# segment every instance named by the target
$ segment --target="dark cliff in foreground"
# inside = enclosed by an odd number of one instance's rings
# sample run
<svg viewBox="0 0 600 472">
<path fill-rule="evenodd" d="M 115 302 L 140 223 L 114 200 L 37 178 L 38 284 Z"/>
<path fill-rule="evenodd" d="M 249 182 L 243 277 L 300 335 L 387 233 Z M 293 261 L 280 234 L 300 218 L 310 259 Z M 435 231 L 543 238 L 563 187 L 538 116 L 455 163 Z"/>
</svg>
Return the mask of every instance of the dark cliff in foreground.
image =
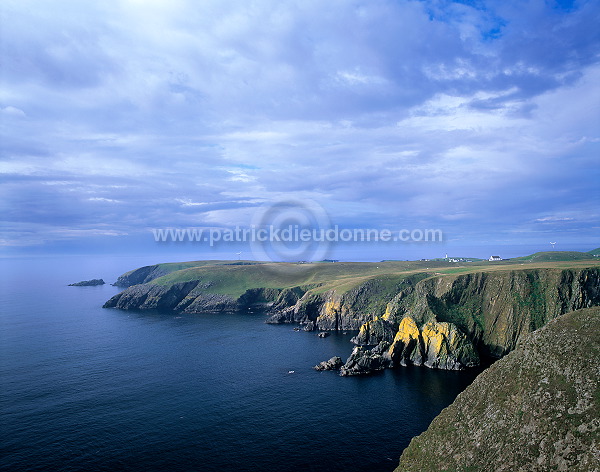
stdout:
<svg viewBox="0 0 600 472">
<path fill-rule="evenodd" d="M 500 357 L 514 349 L 518 341 L 550 320 L 567 312 L 600 304 L 600 269 L 596 267 L 545 268 L 524 268 L 522 264 L 501 266 L 459 274 L 415 270 L 415 266 L 379 263 L 315 264 L 307 268 L 287 264 L 283 272 L 278 264 L 237 265 L 233 263 L 192 267 L 181 264 L 151 266 L 133 271 L 121 277 L 121 281 L 143 280 L 111 298 L 104 306 L 125 309 L 148 309 L 171 310 L 183 313 L 236 310 L 259 304 L 269 307 L 269 323 L 299 323 L 307 330 L 359 330 L 353 341 L 359 345 L 342 370 L 342 375 L 357 375 L 387 367 L 412 364 L 445 369 L 458 369 L 478 365 L 480 355 Z"/>
<path fill-rule="evenodd" d="M 402 455 L 396 472 L 481 471 L 526 471 L 575 470 L 583 472 L 600 471 L 600 310 L 596 307 L 567 314 L 552 321 L 546 326 L 529 335 L 509 354 L 482 373 L 455 401 L 434 419 L 427 431 L 413 439 Z"/>
</svg>

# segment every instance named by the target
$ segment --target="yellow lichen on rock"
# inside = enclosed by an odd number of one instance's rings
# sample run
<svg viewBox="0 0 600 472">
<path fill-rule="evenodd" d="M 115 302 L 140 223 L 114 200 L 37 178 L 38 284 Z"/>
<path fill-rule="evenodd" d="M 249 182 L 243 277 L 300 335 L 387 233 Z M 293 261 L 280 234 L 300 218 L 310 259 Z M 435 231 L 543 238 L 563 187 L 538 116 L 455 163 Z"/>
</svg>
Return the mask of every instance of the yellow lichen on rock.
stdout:
<svg viewBox="0 0 600 472">
<path fill-rule="evenodd" d="M 467 366 L 479 365 L 479 357 L 473 345 L 466 335 L 462 332 L 453 323 L 432 321 L 425 324 L 420 330 L 412 317 L 404 317 L 401 322 L 393 342 L 388 353 L 393 362 L 402 365 L 412 364 L 417 365 L 425 365 L 432 368 L 455 369 L 461 369 Z"/>
<path fill-rule="evenodd" d="M 378 318 L 380 317 L 375 317 L 372 321 L 368 321 L 362 324 L 359 330 L 359 332 L 357 336 L 357 339 L 361 339 L 368 340 L 370 338 L 370 334 L 372 325 L 372 323 L 380 319 Z M 363 343 L 368 344 L 368 342 L 366 341 Z"/>
<path fill-rule="evenodd" d="M 438 357 L 444 348 L 449 335 L 450 330 L 449 323 L 443 322 L 427 322 L 422 329 L 422 335 L 425 352 L 429 358 Z"/>
<path fill-rule="evenodd" d="M 416 323 L 413 318 L 407 316 L 402 319 L 399 326 L 398 331 L 393 342 L 400 341 L 407 343 L 412 339 L 419 339 L 419 330 Z"/>
<path fill-rule="evenodd" d="M 327 316 L 331 316 L 341 312 L 341 307 L 338 301 L 328 300 L 324 305 L 323 311 L 323 315 Z"/>
<path fill-rule="evenodd" d="M 319 329 L 332 329 L 334 330 L 339 329 L 339 320 L 342 309 L 341 304 L 337 300 L 329 298 L 321 307 L 319 311 L 319 314 L 316 320 L 316 325 L 319 326 Z"/>
<path fill-rule="evenodd" d="M 360 326 L 359 332 L 351 341 L 356 344 L 363 345 L 376 345 L 383 341 L 385 341 L 389 345 L 393 342 L 396 331 L 396 325 L 376 315 L 372 320 L 367 321 Z"/>
<path fill-rule="evenodd" d="M 401 365 L 406 365 L 409 363 L 420 365 L 422 360 L 420 352 L 420 333 L 417 325 L 414 319 L 407 316 L 402 319 L 393 342 L 388 351 L 388 354 L 391 359 Z"/>
<path fill-rule="evenodd" d="M 422 328 L 421 332 L 423 344 L 424 364 L 429 367 L 449 369 L 460 369 L 466 366 L 479 365 L 479 357 L 472 343 L 463 332 L 460 331 L 454 324 L 445 322 L 428 322 Z"/>
<path fill-rule="evenodd" d="M 382 319 L 386 320 L 387 321 L 393 321 L 397 311 L 397 307 L 395 303 L 390 302 L 386 305 L 386 309 L 384 314 L 382 315 Z"/>
</svg>

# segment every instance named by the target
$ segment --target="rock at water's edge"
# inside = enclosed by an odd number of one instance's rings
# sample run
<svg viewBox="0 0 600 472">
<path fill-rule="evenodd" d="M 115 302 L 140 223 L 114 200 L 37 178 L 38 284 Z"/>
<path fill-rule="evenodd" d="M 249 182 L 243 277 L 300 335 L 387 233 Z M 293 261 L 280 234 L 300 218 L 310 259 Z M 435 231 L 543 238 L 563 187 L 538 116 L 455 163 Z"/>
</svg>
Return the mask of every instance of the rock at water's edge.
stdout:
<svg viewBox="0 0 600 472">
<path fill-rule="evenodd" d="M 420 332 L 415 321 L 410 317 L 404 317 L 400 323 L 399 327 L 389 351 L 390 356 L 394 363 L 404 366 L 411 364 L 416 365 L 422 365 L 423 361 L 422 356 L 422 344 Z"/>
<path fill-rule="evenodd" d="M 394 339 L 395 329 L 394 324 L 377 316 L 372 321 L 368 321 L 361 326 L 358 334 L 350 340 L 351 342 L 358 345 L 375 345 L 382 341 L 392 343 Z"/>
<path fill-rule="evenodd" d="M 366 375 L 386 368 L 390 366 L 391 362 L 386 352 L 390 345 L 383 340 L 378 346 L 370 350 L 366 349 L 362 346 L 356 346 L 344 365 L 340 369 L 340 376 L 345 376 Z"/>
<path fill-rule="evenodd" d="M 423 326 L 421 333 L 423 341 L 424 365 L 431 368 L 438 368 L 450 370 L 460 370 L 466 367 L 473 367 L 479 365 L 480 361 L 477 352 L 472 343 L 454 324 L 446 322 L 429 322 Z"/>
<path fill-rule="evenodd" d="M 333 370 L 338 370 L 343 364 L 343 362 L 341 358 L 337 356 L 334 356 L 327 361 L 323 361 L 314 367 L 314 369 L 318 371 Z"/>
<path fill-rule="evenodd" d="M 91 286 L 104 285 L 105 281 L 102 279 L 92 279 L 90 280 L 82 281 L 75 283 L 70 284 L 67 286 Z"/>
<path fill-rule="evenodd" d="M 412 317 L 405 317 L 401 321 L 397 332 L 389 351 L 389 356 L 396 365 L 424 365 L 431 368 L 437 368 L 449 370 L 460 370 L 466 367 L 473 367 L 479 365 L 480 361 L 479 356 L 471 340 L 452 323 L 435 321 L 426 323 L 420 330 Z"/>
</svg>

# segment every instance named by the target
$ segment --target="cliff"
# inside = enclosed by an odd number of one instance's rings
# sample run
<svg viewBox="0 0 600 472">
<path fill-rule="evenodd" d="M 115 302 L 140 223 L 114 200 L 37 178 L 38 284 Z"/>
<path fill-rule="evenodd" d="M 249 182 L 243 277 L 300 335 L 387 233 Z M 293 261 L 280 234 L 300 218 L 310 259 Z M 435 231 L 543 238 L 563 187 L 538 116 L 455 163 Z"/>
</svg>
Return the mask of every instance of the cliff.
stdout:
<svg viewBox="0 0 600 472">
<path fill-rule="evenodd" d="M 516 269 L 507 267 L 502 270 L 455 275 L 441 275 L 430 277 L 425 274 L 414 274 L 392 283 L 390 277 L 381 282 L 379 277 L 339 294 L 335 289 L 322 293 L 309 291 L 292 306 L 279 308 L 268 322 L 300 322 L 310 329 L 359 329 L 359 333 L 352 340 L 359 345 L 378 345 L 383 342 L 392 344 L 383 356 L 390 359 L 389 366 L 414 364 L 433 368 L 458 369 L 479 365 L 481 355 L 499 358 L 511 351 L 522 337 L 544 325 L 550 320 L 567 312 L 600 304 L 600 270 L 596 268 L 570 269 Z M 373 354 L 366 349 L 353 353 L 352 359 L 348 359 L 346 371 L 356 365 L 358 357 L 364 356 L 363 367 L 357 372 L 365 374 Z"/>
<path fill-rule="evenodd" d="M 165 263 L 146 266 L 132 270 L 118 277 L 117 281 L 113 285 L 118 287 L 127 288 L 135 285 L 147 283 L 164 276 L 175 272 L 191 268 L 216 265 L 229 265 L 233 263 L 226 261 L 194 261 L 192 262 L 170 263 Z"/>
<path fill-rule="evenodd" d="M 226 294 L 210 292 L 211 282 L 192 281 L 167 284 L 145 283 L 132 286 L 114 296 L 104 304 L 104 308 L 117 308 L 127 310 L 133 309 L 140 310 L 166 310 L 192 314 L 206 312 L 236 311 L 246 307 L 263 304 L 267 305 L 273 303 L 283 291 L 276 289 L 248 289 L 238 297 Z"/>
<path fill-rule="evenodd" d="M 420 328 L 430 321 L 450 323 L 467 335 L 481 353 L 498 358 L 511 351 L 521 337 L 544 325 L 550 320 L 567 312 L 600 304 L 600 269 L 592 267 L 579 269 L 510 269 L 455 275 L 448 275 L 431 277 L 416 283 L 412 289 L 403 291 L 388 303 L 383 319 L 391 330 L 397 329 L 404 317 L 410 316 Z M 382 330 L 365 326 L 355 340 L 360 344 L 368 338 L 370 344 L 387 339 L 387 335 L 380 334 Z"/>
<path fill-rule="evenodd" d="M 211 311 L 232 311 L 259 304 L 269 308 L 268 323 L 299 323 L 307 330 L 358 330 L 353 342 L 364 347 L 352 359 L 353 365 L 394 366 L 411 364 L 444 369 L 461 369 L 479 364 L 480 356 L 500 357 L 514 349 L 518 341 L 550 320 L 567 312 L 600 304 L 600 267 L 578 266 L 576 261 L 567 268 L 510 264 L 485 270 L 471 270 L 461 274 L 453 269 L 442 272 L 434 270 L 420 271 L 421 266 L 397 263 L 283 264 L 239 265 L 213 262 L 193 266 L 200 263 L 165 264 L 138 269 L 120 277 L 121 283 L 143 281 L 114 296 L 103 306 L 124 309 L 153 309 L 192 313 Z M 366 346 L 377 346 L 378 353 Z M 359 373 L 368 373 L 368 369 L 361 368 Z M 347 364 L 346 371 L 355 371 Z"/>
<path fill-rule="evenodd" d="M 480 362 L 479 356 L 471 340 L 452 323 L 429 321 L 420 330 L 412 317 L 405 317 L 401 322 L 393 342 L 388 352 L 389 356 L 394 363 L 404 366 L 409 364 L 449 370 L 459 370 L 463 368 L 477 366 Z"/>
<path fill-rule="evenodd" d="M 551 321 L 544 327 L 524 337 L 513 351 L 487 369 L 447 408 L 434 419 L 427 431 L 413 439 L 402 455 L 396 472 L 459 471 L 538 471 L 559 470 L 600 471 L 600 309 L 596 307 L 566 314 Z"/>
</svg>

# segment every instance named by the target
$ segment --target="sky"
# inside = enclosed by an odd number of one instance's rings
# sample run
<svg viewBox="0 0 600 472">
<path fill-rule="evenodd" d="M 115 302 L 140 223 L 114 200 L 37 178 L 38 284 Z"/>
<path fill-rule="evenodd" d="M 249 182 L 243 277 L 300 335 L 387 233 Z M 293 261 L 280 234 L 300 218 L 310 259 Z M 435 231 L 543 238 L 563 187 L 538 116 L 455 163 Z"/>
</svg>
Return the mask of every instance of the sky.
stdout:
<svg viewBox="0 0 600 472">
<path fill-rule="evenodd" d="M 442 243 L 332 244 L 327 254 L 342 259 L 367 260 L 443 257 L 445 253 L 485 257 L 493 253 L 511 256 L 552 249 L 587 251 L 600 246 L 600 2 L 593 0 L 454 1 L 432 0 L 291 0 L 192 0 L 52 1 L 3 0 L 0 6 L 0 255 L 63 253 L 193 255 L 198 257 L 253 258 L 246 244 L 167 243 L 154 241 L 153 228 L 247 228 L 282 202 L 295 202 L 299 209 L 340 228 L 390 230 L 439 229 L 445 236 Z"/>
</svg>

